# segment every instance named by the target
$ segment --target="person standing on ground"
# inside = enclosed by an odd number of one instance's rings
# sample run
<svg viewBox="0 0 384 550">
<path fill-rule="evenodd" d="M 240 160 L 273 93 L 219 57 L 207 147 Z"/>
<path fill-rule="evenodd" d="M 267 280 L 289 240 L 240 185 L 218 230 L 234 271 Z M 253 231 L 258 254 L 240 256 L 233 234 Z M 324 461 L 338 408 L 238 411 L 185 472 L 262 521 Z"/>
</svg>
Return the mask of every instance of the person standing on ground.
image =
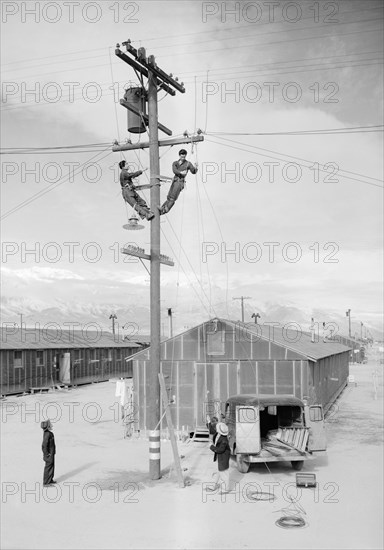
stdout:
<svg viewBox="0 0 384 550">
<path fill-rule="evenodd" d="M 49 420 L 41 422 L 41 427 L 44 431 L 42 444 L 43 458 L 45 465 L 43 477 L 43 485 L 47 486 L 57 483 L 54 479 L 55 461 L 56 448 L 54 435 L 52 431 L 53 429 L 51 422 Z"/>
<path fill-rule="evenodd" d="M 210 450 L 214 452 L 214 458 L 213 460 L 218 462 L 218 471 L 216 485 L 220 485 L 222 493 L 229 492 L 229 471 L 230 449 L 227 436 L 228 436 L 228 426 L 222 422 L 218 422 L 216 426 L 217 433 L 211 446 L 210 445 Z"/>
<path fill-rule="evenodd" d="M 209 437 L 210 441 L 213 441 L 213 439 L 217 432 L 216 431 L 216 427 L 218 422 L 218 418 L 215 416 L 214 415 L 211 419 L 209 415 L 207 415 L 206 417 L 207 423 L 206 421 L 206 425 L 209 431 Z"/>
</svg>

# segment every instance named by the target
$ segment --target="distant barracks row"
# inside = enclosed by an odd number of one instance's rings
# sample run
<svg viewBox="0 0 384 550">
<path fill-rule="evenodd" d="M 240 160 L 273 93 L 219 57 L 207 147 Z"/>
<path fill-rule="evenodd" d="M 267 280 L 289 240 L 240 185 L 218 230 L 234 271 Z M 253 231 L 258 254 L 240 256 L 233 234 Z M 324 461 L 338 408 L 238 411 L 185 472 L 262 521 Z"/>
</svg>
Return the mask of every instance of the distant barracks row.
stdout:
<svg viewBox="0 0 384 550">
<path fill-rule="evenodd" d="M 149 339 L 144 337 L 141 341 L 119 339 L 108 333 L 99 334 L 95 333 L 94 338 L 90 333 L 86 339 L 83 333 L 74 331 L 62 332 L 59 339 L 54 331 L 31 329 L 19 329 L 15 332 L 2 328 L 1 335 L 0 367 L 1 371 L 1 395 L 27 392 L 43 388 L 48 388 L 60 383 L 74 385 L 104 381 L 114 377 L 132 377 L 132 364 L 126 360 L 129 356 L 148 345 Z"/>
</svg>

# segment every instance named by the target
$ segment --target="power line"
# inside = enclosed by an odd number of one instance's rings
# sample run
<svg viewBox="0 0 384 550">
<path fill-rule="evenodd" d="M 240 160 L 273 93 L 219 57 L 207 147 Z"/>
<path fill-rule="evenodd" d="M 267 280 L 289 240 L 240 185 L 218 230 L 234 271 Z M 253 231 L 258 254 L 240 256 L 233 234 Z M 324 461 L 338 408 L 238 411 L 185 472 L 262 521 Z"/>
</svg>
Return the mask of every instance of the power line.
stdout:
<svg viewBox="0 0 384 550">
<path fill-rule="evenodd" d="M 316 71 L 341 69 L 349 67 L 353 68 L 362 66 L 367 67 L 378 65 L 382 65 L 383 58 L 379 58 L 378 62 L 370 63 L 357 63 L 357 60 L 353 60 L 349 63 L 340 61 L 344 65 L 329 67 L 331 66 L 322 67 L 316 66 L 309 68 L 303 65 L 304 69 L 302 70 L 296 70 L 293 68 L 289 68 L 285 71 L 278 71 L 254 75 L 255 77 L 268 76 L 273 76 L 285 74 L 299 73 L 303 73 Z M 10 105 L 1 109 L 1 112 L 6 112 L 17 109 L 31 107 L 37 107 L 55 105 L 60 102 L 71 103 L 71 99 L 60 99 L 60 101 L 35 103 L 33 100 L 26 102 L 11 103 Z M 236 79 L 240 80 L 244 78 L 249 78 L 248 75 L 241 76 L 241 72 L 232 77 L 227 75 L 225 78 L 215 78 L 214 82 L 233 80 Z M 114 92 L 108 92 L 103 94 L 104 98 L 108 96 L 114 95 Z M 73 98 L 76 100 L 84 97 L 79 92 L 79 95 Z M 204 82 L 204 78 L 201 77 L 199 82 Z M 183 83 L 189 83 L 193 80 L 187 80 Z M 368 61 L 376 61 L 374 60 L 365 60 Z M 351 63 L 356 63 L 352 65 Z M 101 90 L 103 92 L 102 87 Z"/>
<path fill-rule="evenodd" d="M 268 63 L 252 65 L 244 65 L 228 67 L 225 67 L 217 69 L 211 69 L 211 73 L 212 72 L 216 74 L 220 71 L 224 71 L 226 73 L 233 70 L 239 69 L 243 70 L 249 67 L 251 70 L 256 69 L 259 67 L 264 67 L 278 65 L 286 63 L 293 63 L 305 61 L 307 62 L 320 60 L 325 59 L 332 59 L 336 58 L 367 55 L 382 54 L 382 50 L 372 50 L 374 51 L 360 52 L 355 52 L 347 54 L 339 54 L 330 56 L 310 57 L 296 59 L 292 60 L 292 59 L 273 62 L 274 63 Z M 202 69 L 199 71 L 191 71 L 179 73 L 181 77 L 186 77 L 184 76 L 190 74 L 194 75 L 199 72 L 206 74 L 206 69 Z M 228 74 L 234 74 L 232 71 Z"/>
<path fill-rule="evenodd" d="M 296 157 L 273 151 L 242 143 L 232 140 L 218 136 L 219 139 L 246 146 L 247 147 L 263 151 L 266 151 L 293 159 L 301 166 L 308 168 L 310 168 L 306 165 L 296 161 L 298 160 L 304 162 L 309 163 L 313 166 L 313 161 Z M 364 178 L 371 179 L 377 181 L 382 181 L 375 178 L 371 178 L 367 176 L 344 170 L 338 170 L 338 174 L 343 177 L 349 179 L 363 183 L 383 189 L 383 186 L 356 178 L 347 175 L 343 175 L 341 172 L 353 174 L 357 175 Z M 231 148 L 239 150 L 246 152 L 251 153 L 281 161 L 283 159 L 255 151 L 250 151 L 245 149 L 241 147 L 237 147 L 229 144 L 207 139 L 207 141 L 211 141 L 219 145 L 225 145 Z M 319 171 L 329 173 L 329 171 L 321 167 L 319 162 Z"/>
<path fill-rule="evenodd" d="M 97 158 L 100 153 L 99 151 L 98 153 L 86 161 L 78 167 L 76 167 L 74 171 L 77 170 L 76 174 L 70 174 L 62 178 L 58 181 L 51 184 L 47 188 L 36 193 L 27 199 L 17 205 L 6 212 L 1 216 L 0 220 L 3 220 L 15 213 L 26 206 L 30 204 L 64 183 L 73 175 L 77 175 L 83 168 L 86 164 L 93 160 Z M 98 159 L 99 162 L 111 154 L 110 150 L 106 155 Z"/>
<path fill-rule="evenodd" d="M 230 49 L 245 48 L 250 46 L 263 47 L 271 45 L 309 40 L 314 40 L 322 38 L 337 37 L 363 33 L 380 31 L 383 29 L 379 28 L 377 29 L 368 29 L 343 33 L 320 35 L 310 35 L 312 36 L 284 40 L 272 42 L 243 44 L 242 45 L 222 46 L 219 48 L 209 49 L 205 49 L 201 51 L 188 48 L 186 52 L 183 52 L 183 55 L 193 55 L 205 54 L 209 52 L 220 51 Z M 26 75 L 29 76 L 40 76 L 46 74 L 53 74 L 70 71 L 96 68 L 110 65 L 107 63 L 94 66 L 73 67 L 69 69 L 64 69 L 47 73 L 43 73 L 39 75 Z M 291 29 L 287 31 L 272 31 L 265 33 L 260 33 L 256 36 L 264 36 L 277 33 L 301 30 L 311 30 L 323 27 L 324 26 L 318 26 L 316 27 L 308 27 L 301 29 Z M 378 22 L 377 18 L 373 19 L 363 20 L 358 21 L 341 23 L 339 24 L 356 24 L 366 22 Z M 178 46 L 187 46 L 196 45 L 196 40 L 194 42 L 176 45 Z M 163 55 L 162 58 L 174 57 L 174 52 L 170 53 L 172 54 Z M 254 37 L 254 34 L 245 36 L 244 38 Z M 175 45 L 165 46 L 163 47 L 170 47 L 174 50 Z M 210 42 L 217 42 L 217 38 L 209 41 Z M 108 56 L 106 54 L 96 57 Z M 238 37 L 237 40 L 238 40 L 244 37 Z M 90 57 L 82 59 L 92 59 Z M 71 60 L 72 63 L 77 60 Z M 35 68 L 38 66 L 30 67 Z"/>
<path fill-rule="evenodd" d="M 30 62 L 45 59 L 55 59 L 58 57 L 74 55 L 98 51 L 104 51 L 108 46 L 100 48 L 95 48 L 83 50 L 76 50 L 62 54 L 58 54 L 36 58 L 25 59 L 22 61 L 14 61 L 2 64 L 3 67 L 16 64 L 24 63 L 28 63 L 30 68 Z M 383 6 L 376 6 L 378 7 L 361 8 L 354 10 L 343 11 L 337 14 L 342 16 L 354 13 L 368 12 L 380 9 L 381 10 Z M 243 29 L 252 27 L 255 23 L 251 23 L 247 25 L 238 25 L 217 30 L 216 31 L 224 33 L 231 32 L 238 29 L 241 33 L 245 30 Z M 207 29 L 209 30 L 203 31 L 179 34 L 171 37 L 172 39 L 183 38 L 190 35 L 192 37 L 213 32 L 211 28 Z M 168 33 L 167 35 L 155 37 L 151 37 L 138 39 L 140 41 L 158 41 L 164 39 L 169 41 L 170 37 Z M 269 21 L 265 22 L 257 22 L 257 28 L 267 25 L 271 25 Z M 363 22 L 361 19 L 360 21 L 346 22 L 337 22 L 338 25 L 343 24 L 350 24 Z M 322 25 L 317 25 L 313 27 L 307 27 L 312 29 L 325 26 L 330 27 L 329 23 Z M 300 18 L 300 21 L 313 20 L 313 16 Z M 157 48 L 176 47 L 172 43 L 171 45 L 161 46 L 157 46 Z M 278 32 L 290 32 L 291 28 L 287 30 L 276 31 Z M 283 23 L 286 21 L 280 21 L 279 23 Z M 373 20 L 377 21 L 377 17 Z M 36 68 L 35 64 L 32 68 Z M 73 60 L 69 60 L 71 63 Z"/>
<path fill-rule="evenodd" d="M 335 128 L 312 130 L 303 130 L 279 132 L 207 132 L 207 135 L 217 136 L 224 135 L 228 135 L 232 136 L 237 135 L 261 136 L 274 135 L 323 135 L 321 134 L 330 135 L 335 135 L 351 133 L 383 132 L 384 125 L 373 125 L 371 126 L 362 126 L 339 128 Z"/>
<path fill-rule="evenodd" d="M 256 136 L 260 135 L 264 136 L 273 135 L 313 135 L 332 134 L 337 135 L 343 133 L 355 133 L 361 131 L 366 134 L 366 130 L 371 130 L 376 132 L 383 131 L 384 125 L 369 125 L 367 126 L 359 126 L 335 128 L 331 128 L 311 130 L 279 131 L 281 132 L 207 132 L 207 135 L 211 136 L 232 135 L 243 135 Z M 48 147 L 30 147 L 10 148 L 8 147 L 0 149 L 0 154 L 20 154 L 24 155 L 29 153 L 34 154 L 47 154 L 48 152 L 59 153 L 63 150 L 69 149 L 69 152 L 73 152 L 78 153 L 74 149 L 86 147 L 95 147 L 104 148 L 110 146 L 110 143 L 106 142 L 101 142 L 99 143 L 94 143 L 78 145 L 71 145 Z M 251 147 L 253 145 L 246 144 L 242 144 Z"/>
<path fill-rule="evenodd" d="M 382 61 L 382 57 L 378 58 L 358 59 L 340 59 L 337 61 L 329 61 L 338 58 L 345 58 L 355 56 L 360 57 L 363 55 L 381 53 L 381 51 L 373 51 L 371 52 L 365 52 L 346 54 L 339 54 L 335 56 L 323 56 L 321 57 L 279 61 L 271 63 L 265 63 L 254 65 L 237 66 L 224 69 L 225 68 L 214 69 L 210 71 L 212 75 L 215 75 L 215 81 L 219 80 L 217 77 L 225 70 L 225 80 L 230 80 L 232 75 L 237 78 L 242 74 L 255 73 L 258 69 L 275 72 L 269 72 L 267 76 L 297 72 L 309 72 L 316 70 L 332 70 L 338 68 L 343 68 L 346 66 L 350 66 L 354 67 L 368 65 L 367 61 Z M 74 101 L 79 98 L 84 98 L 83 90 L 76 90 L 69 100 L 70 91 L 68 91 L 68 99 L 60 97 L 59 99 L 53 98 L 56 101 L 46 101 L 38 104 L 48 104 L 61 102 Z M 27 106 L 34 102 L 33 100 L 27 101 L 22 100 L 21 102 L 12 102 L 8 105 L 2 107 L 2 111 L 14 110 L 15 106 L 22 105 Z M 114 92 L 103 93 L 105 91 L 111 89 L 110 81 L 99 84 L 101 91 L 104 96 L 114 95 Z M 307 65 L 300 62 L 316 61 L 322 59 L 329 60 L 322 63 Z M 119 85 L 126 86 L 130 83 L 124 80 L 115 83 Z M 181 79 L 191 72 L 187 72 L 180 75 Z M 292 67 L 291 64 L 298 62 L 301 64 Z M 328 63 L 337 64 L 337 67 L 329 66 Z M 195 75 L 193 79 L 200 78 L 203 82 L 203 77 L 199 77 Z M 24 94 L 30 94 L 34 93 L 26 90 Z M 279 68 L 275 65 L 287 65 Z M 204 78 L 206 78 L 206 72 L 204 69 Z M 257 75 L 262 77 L 264 73 Z M 304 69 L 301 71 L 295 69 Z M 339 67 L 341 63 L 343 67 Z M 369 63 L 370 65 L 376 63 Z"/>
</svg>

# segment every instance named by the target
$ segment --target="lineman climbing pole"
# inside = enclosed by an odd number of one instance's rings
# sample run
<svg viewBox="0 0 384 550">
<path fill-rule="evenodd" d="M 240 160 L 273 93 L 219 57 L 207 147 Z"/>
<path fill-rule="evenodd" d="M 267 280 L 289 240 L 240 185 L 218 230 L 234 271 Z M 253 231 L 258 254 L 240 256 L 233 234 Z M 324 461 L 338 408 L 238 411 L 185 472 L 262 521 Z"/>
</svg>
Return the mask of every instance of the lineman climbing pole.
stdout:
<svg viewBox="0 0 384 550">
<path fill-rule="evenodd" d="M 146 57 L 145 48 L 134 49 L 129 41 L 122 43 L 126 48 L 127 54 L 120 50 L 120 44 L 116 46 L 115 54 L 141 75 L 141 82 L 146 76 L 148 84 L 148 91 L 145 98 L 148 102 L 148 117 L 142 108 L 133 105 L 121 98 L 120 104 L 140 117 L 148 128 L 150 141 L 113 146 L 112 151 L 120 151 L 149 148 L 150 158 L 150 204 L 155 216 L 151 221 L 150 244 L 150 255 L 146 254 L 143 249 L 135 248 L 122 249 L 124 253 L 150 260 L 150 305 L 151 317 L 150 326 L 151 334 L 150 357 L 150 372 L 147 381 L 148 425 L 150 432 L 149 455 L 149 474 L 151 479 L 156 480 L 161 478 L 160 459 L 160 409 L 161 405 L 159 377 L 160 369 L 160 327 L 161 323 L 160 310 L 160 264 L 174 265 L 170 259 L 160 254 L 160 215 L 158 209 L 160 205 L 160 174 L 159 147 L 203 141 L 203 136 L 199 135 L 176 139 L 158 140 L 158 129 L 169 135 L 173 132 L 158 122 L 158 89 L 162 89 L 172 96 L 176 95 L 175 90 L 185 93 L 184 86 L 159 68 L 156 63 L 153 55 Z"/>
</svg>

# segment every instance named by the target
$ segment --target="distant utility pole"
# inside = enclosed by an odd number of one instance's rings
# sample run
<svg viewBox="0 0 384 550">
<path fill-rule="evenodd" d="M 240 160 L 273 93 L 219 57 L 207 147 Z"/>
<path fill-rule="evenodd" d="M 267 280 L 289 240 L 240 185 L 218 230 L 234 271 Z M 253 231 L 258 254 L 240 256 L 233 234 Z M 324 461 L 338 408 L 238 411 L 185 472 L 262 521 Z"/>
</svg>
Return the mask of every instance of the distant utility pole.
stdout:
<svg viewBox="0 0 384 550">
<path fill-rule="evenodd" d="M 346 312 L 346 316 L 348 317 L 349 321 L 349 338 L 351 338 L 351 309 L 348 309 Z"/>
<path fill-rule="evenodd" d="M 169 338 L 172 338 L 173 336 L 172 316 L 172 308 L 168 308 L 168 312 L 169 326 Z"/>
<path fill-rule="evenodd" d="M 115 335 L 115 321 L 117 318 L 118 317 L 114 314 L 111 314 L 109 318 L 110 319 L 112 320 L 112 330 L 114 337 Z"/>
<path fill-rule="evenodd" d="M 252 318 L 256 319 L 255 320 L 255 323 L 258 324 L 257 319 L 262 317 L 258 314 L 260 313 L 253 313 L 251 317 Z"/>
<path fill-rule="evenodd" d="M 160 371 L 160 330 L 161 326 L 160 303 L 160 264 L 174 266 L 173 260 L 160 254 L 160 217 L 158 209 L 160 205 L 160 170 L 159 147 L 203 141 L 204 137 L 200 135 L 170 139 L 159 141 L 158 129 L 170 136 L 173 132 L 158 122 L 158 90 L 163 90 L 171 96 L 175 96 L 177 91 L 185 93 L 184 85 L 158 67 L 152 54 L 147 58 L 145 48 L 141 47 L 137 50 L 133 47 L 129 39 L 122 44 L 126 47 L 127 54 L 120 50 L 120 44 L 116 46 L 115 55 L 131 66 L 140 80 L 145 105 L 148 104 L 148 116 L 142 107 L 133 105 L 124 99 L 119 100 L 121 105 L 138 116 L 148 128 L 149 136 L 149 142 L 128 143 L 123 145 L 116 144 L 112 147 L 112 151 L 124 151 L 149 148 L 150 170 L 150 206 L 155 215 L 150 224 L 150 254 L 146 254 L 142 248 L 130 246 L 122 250 L 124 253 L 150 261 L 150 309 L 151 313 L 150 330 L 151 337 L 150 354 L 150 368 L 148 374 L 146 393 L 148 406 L 147 425 L 150 431 L 149 442 L 149 475 L 152 480 L 160 479 L 161 475 L 160 462 L 160 408 L 161 404 L 159 375 Z M 148 91 L 145 90 L 143 76 L 147 79 Z"/>
<path fill-rule="evenodd" d="M 244 322 L 244 300 L 249 299 L 251 299 L 251 297 L 246 296 L 242 296 L 240 297 L 233 297 L 233 300 L 241 300 L 241 305 L 242 319 L 243 324 Z"/>
<path fill-rule="evenodd" d="M 363 322 L 360 322 L 360 338 L 362 342 L 363 336 L 362 330 L 364 325 L 363 326 Z"/>
</svg>

